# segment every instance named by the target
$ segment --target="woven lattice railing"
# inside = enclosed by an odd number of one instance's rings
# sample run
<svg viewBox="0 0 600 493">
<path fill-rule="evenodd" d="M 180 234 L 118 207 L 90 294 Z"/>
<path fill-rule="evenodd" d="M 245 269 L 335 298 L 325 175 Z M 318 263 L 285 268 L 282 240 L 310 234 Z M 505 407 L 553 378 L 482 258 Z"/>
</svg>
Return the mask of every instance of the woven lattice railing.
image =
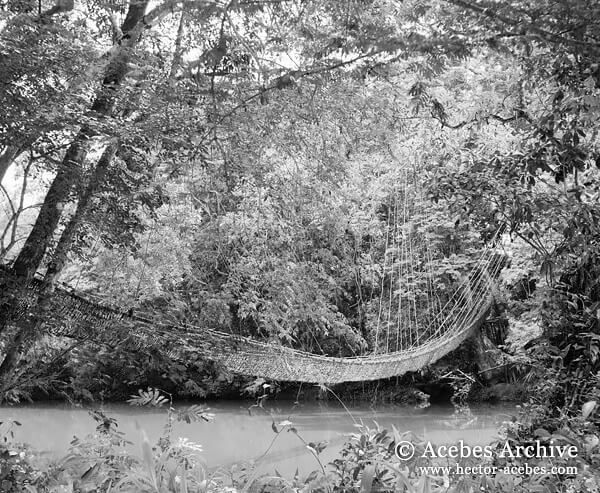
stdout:
<svg viewBox="0 0 600 493">
<path fill-rule="evenodd" d="M 407 372 L 418 370 L 434 362 L 455 349 L 484 323 L 492 301 L 491 292 L 482 297 L 465 318 L 460 326 L 454 327 L 419 346 L 406 350 L 374 355 L 349 358 L 340 358 L 318 355 L 206 328 L 164 324 L 93 302 L 65 287 L 58 287 L 49 296 L 41 317 L 44 321 L 44 328 L 55 334 L 78 339 L 87 339 L 113 346 L 126 345 L 137 348 L 157 347 L 177 358 L 203 357 L 219 362 L 232 371 L 244 374 L 285 381 L 298 381 L 310 383 L 337 383 L 349 381 L 366 381 L 402 375 Z M 36 305 L 38 296 L 44 291 L 44 283 L 38 279 L 31 280 L 23 291 L 16 288 L 23 285 L 6 270 L 0 268 L 0 294 L 10 302 L 19 305 L 18 311 L 26 312 Z"/>
</svg>

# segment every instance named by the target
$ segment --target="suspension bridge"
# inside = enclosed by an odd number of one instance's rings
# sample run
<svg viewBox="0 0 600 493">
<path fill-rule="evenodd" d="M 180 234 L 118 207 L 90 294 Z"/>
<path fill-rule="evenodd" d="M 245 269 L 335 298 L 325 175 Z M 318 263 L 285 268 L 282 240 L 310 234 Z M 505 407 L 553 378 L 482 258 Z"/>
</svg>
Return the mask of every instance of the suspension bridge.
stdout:
<svg viewBox="0 0 600 493">
<path fill-rule="evenodd" d="M 0 289 L 5 292 L 15 291 L 12 300 L 20 313 L 27 313 L 44 299 L 39 320 L 43 320 L 43 329 L 59 336 L 142 350 L 149 347 L 159 348 L 171 357 L 185 361 L 202 358 L 218 362 L 233 372 L 275 380 L 330 384 L 353 381 L 367 381 L 397 376 L 426 367 L 455 349 L 484 324 L 493 301 L 494 280 L 500 269 L 493 243 L 479 251 L 479 257 L 445 297 L 441 295 L 436 279 L 434 258 L 436 253 L 424 233 L 430 219 L 424 214 L 416 215 L 416 208 L 425 205 L 416 193 L 409 193 L 406 180 L 402 189 L 394 189 L 390 195 L 385 221 L 385 248 L 381 270 L 376 320 L 372 321 L 373 340 L 370 354 L 350 357 L 337 357 L 313 353 L 208 327 L 165 323 L 136 312 L 122 310 L 99 303 L 65 285 L 58 285 L 49 290 L 41 275 L 23 284 L 7 267 L 0 269 Z"/>
</svg>

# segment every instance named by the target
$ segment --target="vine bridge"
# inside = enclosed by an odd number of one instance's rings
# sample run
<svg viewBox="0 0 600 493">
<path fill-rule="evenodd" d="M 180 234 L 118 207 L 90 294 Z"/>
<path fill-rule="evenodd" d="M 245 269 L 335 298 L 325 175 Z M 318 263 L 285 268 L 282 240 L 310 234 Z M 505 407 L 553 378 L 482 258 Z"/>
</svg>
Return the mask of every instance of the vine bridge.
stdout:
<svg viewBox="0 0 600 493">
<path fill-rule="evenodd" d="M 429 223 L 427 215 L 417 215 L 414 210 L 426 203 L 416 195 L 407 193 L 406 180 L 403 189 L 391 191 L 386 213 L 385 250 L 380 268 L 377 308 L 373 312 L 371 354 L 350 357 L 336 357 L 311 353 L 293 348 L 207 327 L 165 323 L 131 311 L 125 311 L 99 303 L 61 284 L 50 288 L 40 275 L 24 283 L 6 267 L 0 269 L 0 291 L 11 293 L 12 303 L 22 315 L 32 312 L 35 306 L 41 312 L 37 316 L 44 329 L 56 335 L 102 343 L 116 347 L 157 348 L 174 358 L 186 361 L 204 358 L 220 363 L 233 372 L 276 380 L 315 383 L 333 383 L 374 380 L 391 377 L 418 370 L 439 359 L 456 348 L 484 323 L 493 301 L 493 284 L 500 268 L 493 245 L 477 251 L 479 258 L 470 265 L 470 270 L 443 295 L 436 277 L 433 249 L 424 231 Z"/>
</svg>

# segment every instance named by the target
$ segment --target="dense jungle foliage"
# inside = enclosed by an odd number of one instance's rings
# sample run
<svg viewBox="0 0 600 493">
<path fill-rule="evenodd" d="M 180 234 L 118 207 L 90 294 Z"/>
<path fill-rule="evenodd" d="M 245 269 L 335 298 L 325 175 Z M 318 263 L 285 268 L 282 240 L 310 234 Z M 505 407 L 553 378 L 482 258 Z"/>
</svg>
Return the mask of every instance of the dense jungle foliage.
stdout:
<svg viewBox="0 0 600 493">
<path fill-rule="evenodd" d="M 349 0 L 344 2 L 300 0 L 175 0 L 123 2 L 10 0 L 0 3 L 0 272 L 11 272 L 0 279 L 0 393 L 5 402 L 60 396 L 76 400 L 122 399 L 142 388 L 159 387 L 180 397 L 224 396 L 260 388 L 260 382 L 233 374 L 201 357 L 177 362 L 159 345 L 98 344 L 97 328 L 90 327 L 90 339 L 73 340 L 48 331 L 48 301 L 60 281 L 98 301 L 163 322 L 213 328 L 321 354 L 351 356 L 379 351 L 377 307 L 393 296 L 386 289 L 387 238 L 410 169 L 410 185 L 420 196 L 411 221 L 427 226 L 413 232 L 435 254 L 413 278 L 415 292 L 426 292 L 423 274 L 433 268 L 440 280 L 435 289 L 443 300 L 474 267 L 484 247 L 501 238 L 505 260 L 496 301 L 499 317 L 508 320 L 509 334 L 486 354 L 480 340 L 472 355 L 457 354 L 405 381 L 425 385 L 443 377 L 461 401 L 469 391 L 482 396 L 481 383 L 520 385 L 529 391 L 527 412 L 507 431 L 515 441 L 527 442 L 540 434 L 580 443 L 582 478 L 534 478 L 509 486 L 492 477 L 486 491 L 593 491 L 599 439 L 596 404 L 600 399 L 600 154 L 597 123 L 600 111 L 600 6 L 582 1 Z M 43 479 L 12 445 L 3 444 L 3 479 L 17 485 L 21 473 L 36 491 L 94 491 L 72 479 L 83 475 L 101 491 L 201 491 L 219 488 L 204 477 L 185 486 L 168 481 L 161 459 L 187 472 L 191 459 L 167 442 L 137 463 L 134 457 L 116 459 L 111 448 L 121 440 L 110 426 L 74 454 L 87 464 L 91 455 L 99 461 L 92 475 L 75 466 L 70 480 L 46 472 Z M 310 480 L 295 478 L 279 488 L 291 491 L 411 491 L 413 478 L 421 491 L 447 491 L 413 477 L 415 471 L 396 471 L 386 450 L 397 437 L 366 429 L 355 439 L 372 447 L 367 458 L 352 459 L 357 442 L 350 442 L 333 482 L 322 471 Z M 36 272 L 45 279 L 32 303 L 26 288 Z M 477 366 L 479 357 L 499 351 L 498 365 Z M 415 297 L 415 312 L 427 318 L 424 298 Z M 250 492 L 253 480 L 248 483 L 227 486 Z M 71 480 L 72 490 L 57 489 Z"/>
</svg>

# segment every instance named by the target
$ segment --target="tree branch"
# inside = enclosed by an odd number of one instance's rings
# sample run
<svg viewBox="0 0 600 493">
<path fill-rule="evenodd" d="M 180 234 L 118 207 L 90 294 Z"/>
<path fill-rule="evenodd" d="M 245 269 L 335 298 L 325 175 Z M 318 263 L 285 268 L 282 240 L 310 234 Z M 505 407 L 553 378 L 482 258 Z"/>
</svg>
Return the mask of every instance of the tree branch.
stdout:
<svg viewBox="0 0 600 493">
<path fill-rule="evenodd" d="M 182 41 L 185 29 L 186 17 L 186 12 L 185 5 L 182 9 L 177 33 L 174 46 L 174 52 L 169 74 L 169 80 L 174 80 L 177 72 L 182 64 L 183 51 L 182 46 Z"/>
<path fill-rule="evenodd" d="M 354 63 L 360 60 L 380 54 L 381 50 L 358 56 L 349 60 L 337 62 L 331 65 L 319 67 L 307 70 L 302 70 L 292 71 L 279 77 L 270 85 L 262 88 L 257 92 L 247 97 L 226 113 L 220 116 L 214 123 L 213 127 L 206 132 L 203 139 L 207 137 L 212 132 L 212 128 L 221 123 L 228 117 L 232 115 L 239 110 L 243 108 L 250 102 L 258 98 L 263 97 L 266 92 L 284 88 L 292 85 L 294 81 L 306 76 L 337 69 Z"/>
<path fill-rule="evenodd" d="M 472 11 L 490 19 L 514 27 L 522 28 L 522 36 L 528 33 L 533 34 L 547 41 L 577 46 L 600 49 L 600 43 L 583 41 L 572 38 L 568 38 L 536 26 L 535 24 L 511 18 L 501 14 L 489 7 L 485 7 L 476 3 L 472 3 L 464 0 L 445 0 L 446 2 L 463 9 Z"/>
<path fill-rule="evenodd" d="M 46 18 L 51 17 L 56 14 L 66 12 L 72 10 L 74 7 L 74 0 L 58 0 L 56 4 L 52 7 L 46 11 L 41 14 L 41 17 Z"/>
<path fill-rule="evenodd" d="M 493 119 L 502 123 L 507 123 L 521 119 L 523 119 L 530 123 L 533 123 L 532 118 L 525 112 L 519 109 L 514 116 L 508 117 L 503 117 L 499 115 L 494 114 L 486 115 L 483 119 Z M 442 127 L 453 129 L 459 129 L 465 126 L 477 122 L 473 119 L 463 121 L 454 125 L 447 123 L 442 119 L 439 116 L 433 115 L 433 118 L 437 119 L 442 125 Z"/>
</svg>

